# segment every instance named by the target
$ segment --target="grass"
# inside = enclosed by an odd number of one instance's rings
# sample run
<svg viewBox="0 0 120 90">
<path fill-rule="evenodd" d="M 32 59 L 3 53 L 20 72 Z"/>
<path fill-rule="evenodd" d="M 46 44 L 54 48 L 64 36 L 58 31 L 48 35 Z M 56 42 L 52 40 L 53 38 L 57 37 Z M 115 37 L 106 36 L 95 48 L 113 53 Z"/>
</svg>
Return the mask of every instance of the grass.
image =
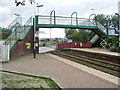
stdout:
<svg viewBox="0 0 120 90">
<path fill-rule="evenodd" d="M 51 88 L 58 88 L 60 90 L 59 86 L 52 80 L 50 79 L 45 79 L 45 81 L 49 86 Z"/>
<path fill-rule="evenodd" d="M 49 78 L 35 77 L 23 75 L 11 73 L 2 72 L 2 83 L 0 83 L 4 89 L 5 90 L 9 90 L 7 89 L 12 88 L 12 90 L 18 90 L 16 89 L 23 90 L 29 90 L 27 89 L 32 88 L 32 90 L 39 90 L 37 89 L 43 90 L 47 88 L 54 88 L 58 90 L 60 90 L 59 86 L 51 79 Z"/>
</svg>

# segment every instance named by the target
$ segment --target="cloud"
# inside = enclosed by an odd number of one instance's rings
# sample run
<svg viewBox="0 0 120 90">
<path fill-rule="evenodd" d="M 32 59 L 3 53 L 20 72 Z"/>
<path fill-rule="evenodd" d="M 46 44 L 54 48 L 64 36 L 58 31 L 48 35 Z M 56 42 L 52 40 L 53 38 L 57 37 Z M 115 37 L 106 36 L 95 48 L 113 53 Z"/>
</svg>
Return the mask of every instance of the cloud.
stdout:
<svg viewBox="0 0 120 90">
<path fill-rule="evenodd" d="M 90 10 L 93 9 L 94 9 L 96 14 L 98 13 L 99 15 L 100 13 L 107 14 L 113 14 L 119 10 L 116 9 L 118 9 L 117 5 L 119 0 L 113 0 L 115 1 L 111 0 L 35 0 L 35 2 L 41 4 L 45 6 L 39 8 L 39 13 L 43 15 L 50 15 L 50 13 L 53 9 L 54 10 L 56 11 L 56 15 L 61 16 L 61 15 L 64 16 L 68 16 L 70 17 L 72 13 L 73 12 L 77 12 L 79 17 L 82 18 L 82 17 L 86 18 L 90 17 L 88 16 L 94 12 Z M 14 13 L 17 13 L 21 15 L 23 19 L 23 23 L 25 23 L 25 22 L 29 17 L 34 15 L 34 11 L 38 12 L 37 11 L 36 5 L 34 2 L 32 5 L 26 0 L 25 5 L 26 6 L 21 6 L 21 5 L 17 7 L 16 6 L 14 2 L 14 0 L 1 0 L 0 3 L 0 17 L 3 17 L 4 15 L 4 18 L 0 19 L 0 23 L 6 22 L 3 24 L 5 24 L 4 27 L 6 24 L 5 23 L 7 23 L 11 21 L 12 23 L 12 20 L 17 16 L 14 16 Z M 8 21 L 8 22 L 6 21 L 7 19 Z"/>
<path fill-rule="evenodd" d="M 9 8 L 5 7 L 1 8 L 3 7 L 0 7 L 0 26 L 1 24 L 4 28 L 6 25 L 6 24 L 10 23 L 9 20 L 9 18 L 11 11 Z"/>
</svg>

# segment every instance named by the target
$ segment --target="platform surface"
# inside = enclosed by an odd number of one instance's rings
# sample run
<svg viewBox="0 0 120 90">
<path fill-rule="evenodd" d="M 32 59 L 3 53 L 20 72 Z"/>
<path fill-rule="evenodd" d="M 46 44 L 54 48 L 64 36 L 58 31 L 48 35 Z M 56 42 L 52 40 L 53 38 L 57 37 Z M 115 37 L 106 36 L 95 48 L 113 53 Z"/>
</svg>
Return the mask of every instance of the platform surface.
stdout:
<svg viewBox="0 0 120 90">
<path fill-rule="evenodd" d="M 47 47 L 39 47 L 39 53 L 45 53 L 51 51 L 53 51 L 57 48 L 54 46 L 51 46 Z"/>
<path fill-rule="evenodd" d="M 36 59 L 33 58 L 33 55 L 25 56 L 20 57 L 15 60 L 13 60 L 8 63 L 6 63 L 2 64 L 2 69 L 7 70 L 18 72 L 24 73 L 28 73 L 30 74 L 42 76 L 52 78 L 60 87 L 65 88 L 118 88 L 118 85 L 115 84 L 110 82 L 95 75 L 89 73 L 79 68 L 77 68 L 67 63 L 63 62 L 64 59 L 60 58 L 63 60 L 61 61 L 56 58 L 46 54 L 38 54 Z"/>
<path fill-rule="evenodd" d="M 90 52 L 92 52 L 97 53 L 110 55 L 115 56 L 120 56 L 120 53 L 116 52 L 112 52 L 106 49 L 96 48 L 72 48 L 70 49 L 83 51 Z"/>
</svg>

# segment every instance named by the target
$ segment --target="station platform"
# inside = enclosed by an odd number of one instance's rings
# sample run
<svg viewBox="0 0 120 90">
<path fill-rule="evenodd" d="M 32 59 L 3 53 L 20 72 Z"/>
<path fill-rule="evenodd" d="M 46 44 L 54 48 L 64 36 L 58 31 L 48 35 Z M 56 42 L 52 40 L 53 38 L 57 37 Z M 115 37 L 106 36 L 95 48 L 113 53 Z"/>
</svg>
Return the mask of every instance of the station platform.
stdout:
<svg viewBox="0 0 120 90">
<path fill-rule="evenodd" d="M 48 47 L 39 47 L 39 53 L 45 53 L 51 51 L 53 51 L 57 48 L 55 46 L 52 46 Z"/>
<path fill-rule="evenodd" d="M 110 51 L 106 49 L 96 48 L 70 48 L 73 50 L 78 50 L 88 52 L 100 54 L 103 54 L 112 56 L 116 56 L 120 57 L 120 53 L 116 52 L 110 52 Z"/>
<path fill-rule="evenodd" d="M 15 71 L 13 72 L 24 73 L 38 76 L 47 77 L 52 79 L 62 88 L 115 88 L 117 89 L 119 85 L 119 81 L 118 83 L 119 78 L 102 73 L 96 70 L 96 71 L 85 66 L 79 65 L 76 63 L 60 57 L 50 54 L 37 54 L 37 59 L 36 57 L 34 60 L 33 55 L 23 56 L 16 59 L 18 60 L 13 60 L 7 63 L 3 63 L 2 66 L 2 70 Z M 94 74 L 98 74 L 99 76 L 98 76 Z M 100 75 L 102 77 L 99 77 Z M 92 72 L 87 72 L 90 71 Z"/>
</svg>

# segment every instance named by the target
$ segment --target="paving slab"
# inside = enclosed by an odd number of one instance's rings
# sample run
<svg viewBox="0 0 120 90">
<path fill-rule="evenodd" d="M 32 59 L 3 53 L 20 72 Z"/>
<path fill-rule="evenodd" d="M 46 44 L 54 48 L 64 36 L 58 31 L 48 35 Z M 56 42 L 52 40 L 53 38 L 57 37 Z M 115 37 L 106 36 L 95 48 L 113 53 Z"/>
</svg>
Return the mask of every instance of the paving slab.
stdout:
<svg viewBox="0 0 120 90">
<path fill-rule="evenodd" d="M 8 63 L 6 63 L 2 64 L 2 69 L 10 70 L 12 71 L 26 73 L 42 76 L 51 78 L 56 81 L 58 85 L 63 88 L 118 88 L 118 85 L 112 83 L 107 81 L 107 80 L 102 79 L 96 76 L 79 69 L 63 62 L 59 61 L 59 60 L 49 56 L 45 54 L 38 54 L 36 59 L 33 58 L 33 55 L 25 56 L 20 57 L 15 60 L 13 60 Z"/>
<path fill-rule="evenodd" d="M 70 49 L 83 51 L 90 52 L 98 53 L 105 54 L 115 56 L 120 56 L 120 53 L 116 52 L 110 52 L 110 51 L 106 49 L 94 48 L 72 48 Z"/>
<path fill-rule="evenodd" d="M 55 49 L 56 48 L 48 47 L 39 47 L 39 53 L 45 53 L 50 51 L 54 51 Z"/>
<path fill-rule="evenodd" d="M 51 54 L 49 54 L 50 56 L 55 58 L 65 63 L 73 66 L 79 69 L 87 72 L 94 75 L 106 80 L 115 84 L 118 85 L 120 84 L 119 82 L 120 78 L 109 74 L 107 73 L 105 73 L 101 71 L 91 68 L 81 64 L 74 62 L 64 58 L 62 58 L 58 56 Z"/>
</svg>

